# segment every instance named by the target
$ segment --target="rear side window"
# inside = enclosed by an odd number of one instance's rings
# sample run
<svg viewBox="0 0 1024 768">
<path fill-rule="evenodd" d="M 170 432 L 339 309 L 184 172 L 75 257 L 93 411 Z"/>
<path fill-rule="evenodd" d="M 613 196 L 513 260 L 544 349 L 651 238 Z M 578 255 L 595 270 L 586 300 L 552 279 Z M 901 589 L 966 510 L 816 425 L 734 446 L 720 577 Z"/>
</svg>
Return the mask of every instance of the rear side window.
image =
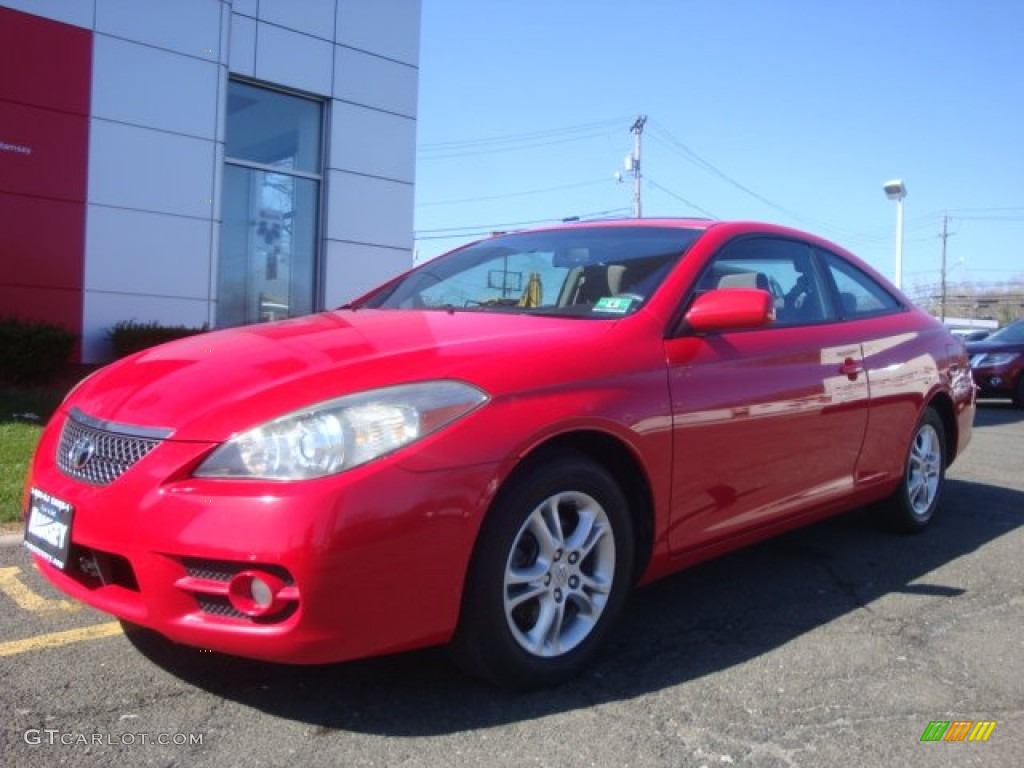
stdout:
<svg viewBox="0 0 1024 768">
<path fill-rule="evenodd" d="M 843 319 L 853 319 L 890 313 L 898 311 L 902 308 L 900 302 L 879 282 L 849 262 L 832 253 L 820 252 L 826 262 L 828 269 L 838 291 L 839 309 Z"/>
</svg>

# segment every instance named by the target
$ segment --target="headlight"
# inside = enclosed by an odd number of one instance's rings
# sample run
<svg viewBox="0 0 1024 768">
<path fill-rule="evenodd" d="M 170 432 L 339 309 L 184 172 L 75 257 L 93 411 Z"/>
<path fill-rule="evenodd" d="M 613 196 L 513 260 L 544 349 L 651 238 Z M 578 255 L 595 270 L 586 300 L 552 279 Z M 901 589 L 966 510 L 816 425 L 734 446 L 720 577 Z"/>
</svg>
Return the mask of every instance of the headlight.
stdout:
<svg viewBox="0 0 1024 768">
<path fill-rule="evenodd" d="M 985 353 L 975 355 L 971 360 L 971 365 L 973 368 L 984 367 L 996 367 L 1006 365 L 1010 363 L 1018 357 L 1020 353 Z"/>
<path fill-rule="evenodd" d="M 237 435 L 215 450 L 194 473 L 199 477 L 289 480 L 317 478 L 343 471 L 375 459 L 437 431 L 486 402 L 487 395 L 471 385 L 454 381 L 431 381 L 378 389 L 334 399 L 287 415 Z"/>
</svg>

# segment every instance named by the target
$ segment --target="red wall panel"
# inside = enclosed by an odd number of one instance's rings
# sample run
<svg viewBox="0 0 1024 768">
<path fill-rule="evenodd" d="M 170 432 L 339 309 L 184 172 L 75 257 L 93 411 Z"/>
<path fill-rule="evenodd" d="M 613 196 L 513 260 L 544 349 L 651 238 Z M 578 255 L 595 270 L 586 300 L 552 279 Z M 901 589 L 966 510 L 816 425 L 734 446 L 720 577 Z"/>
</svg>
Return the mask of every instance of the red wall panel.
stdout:
<svg viewBox="0 0 1024 768">
<path fill-rule="evenodd" d="M 0 312 L 4 316 L 12 315 L 23 320 L 36 321 L 59 324 L 79 334 L 81 330 L 82 304 L 82 292 L 78 289 L 74 290 L 5 285 L 0 283 Z"/>
<path fill-rule="evenodd" d="M 92 36 L 91 31 L 5 8 L 0 8 L 0 85 L 0 100 L 12 101 L 45 108 L 89 115 L 90 95 Z"/>
<path fill-rule="evenodd" d="M 12 314 L 27 319 L 55 322 L 81 334 L 84 273 L 85 226 L 92 49 L 92 32 L 29 14 L 0 7 L 0 234 L 0 314 Z"/>
<path fill-rule="evenodd" d="M 0 276 L 0 282 L 14 286 L 50 287 L 81 292 L 84 281 L 83 274 L 82 244 L 84 208 L 80 203 L 39 198 L 0 192 L 0 250 L 4 271 Z"/>
<path fill-rule="evenodd" d="M 85 116 L 48 110 L 0 100 L 0 191 L 83 202 L 86 198 L 89 117 Z"/>
</svg>

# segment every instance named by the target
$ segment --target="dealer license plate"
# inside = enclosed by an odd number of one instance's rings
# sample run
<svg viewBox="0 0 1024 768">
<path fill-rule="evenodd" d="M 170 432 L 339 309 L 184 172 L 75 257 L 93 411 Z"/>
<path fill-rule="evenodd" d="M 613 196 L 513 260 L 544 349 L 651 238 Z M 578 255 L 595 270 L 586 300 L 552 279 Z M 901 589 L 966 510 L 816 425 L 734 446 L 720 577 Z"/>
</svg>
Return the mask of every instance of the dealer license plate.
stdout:
<svg viewBox="0 0 1024 768">
<path fill-rule="evenodd" d="M 27 548 L 59 568 L 64 569 L 67 563 L 70 546 L 73 506 L 67 503 L 33 487 L 30 491 L 29 511 L 27 516 L 24 541 Z"/>
</svg>

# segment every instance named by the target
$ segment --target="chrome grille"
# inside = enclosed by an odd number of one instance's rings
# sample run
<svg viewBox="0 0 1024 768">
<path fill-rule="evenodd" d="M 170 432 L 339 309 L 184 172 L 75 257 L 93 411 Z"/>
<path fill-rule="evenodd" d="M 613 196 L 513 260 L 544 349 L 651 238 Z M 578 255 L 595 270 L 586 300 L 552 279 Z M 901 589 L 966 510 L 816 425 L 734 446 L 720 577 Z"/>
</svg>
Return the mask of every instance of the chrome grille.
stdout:
<svg viewBox="0 0 1024 768">
<path fill-rule="evenodd" d="M 57 464 L 64 473 L 76 479 L 95 485 L 104 486 L 114 481 L 157 446 L 170 434 L 170 430 L 134 427 L 96 420 L 73 408 L 64 425 L 57 450 Z"/>
<path fill-rule="evenodd" d="M 212 615 L 243 620 L 252 620 L 248 616 L 236 610 L 231 604 L 227 597 L 202 594 L 204 595 L 197 595 L 197 601 L 202 612 Z"/>
<path fill-rule="evenodd" d="M 228 564 L 215 561 L 192 559 L 183 559 L 188 576 L 193 578 L 218 582 L 227 582 L 242 569 L 241 564 L 233 568 Z"/>
<path fill-rule="evenodd" d="M 253 624 L 273 624 L 282 622 L 294 615 L 298 608 L 297 602 L 291 602 L 278 613 L 268 617 L 260 617 L 256 618 L 245 615 L 233 607 L 228 597 L 220 595 L 202 594 L 196 594 L 195 597 L 200 611 L 204 614 L 225 619 L 239 620 Z"/>
<path fill-rule="evenodd" d="M 294 580 L 288 571 L 280 566 L 262 563 L 250 562 L 226 561 L 196 558 L 182 558 L 182 562 L 188 576 L 192 578 L 216 582 L 229 582 L 234 576 L 243 571 L 252 568 L 268 572 L 280 578 L 286 584 L 293 584 Z"/>
</svg>

